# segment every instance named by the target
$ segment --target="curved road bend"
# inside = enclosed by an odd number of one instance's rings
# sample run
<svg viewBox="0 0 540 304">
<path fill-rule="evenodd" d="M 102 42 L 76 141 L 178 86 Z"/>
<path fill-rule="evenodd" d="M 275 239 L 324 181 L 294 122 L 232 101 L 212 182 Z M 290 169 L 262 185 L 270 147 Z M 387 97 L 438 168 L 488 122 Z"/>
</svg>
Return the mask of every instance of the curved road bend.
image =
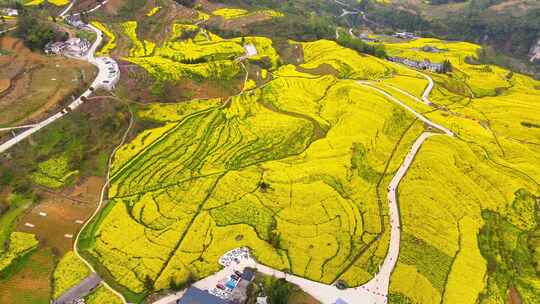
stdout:
<svg viewBox="0 0 540 304">
<path fill-rule="evenodd" d="M 390 233 L 390 241 L 388 251 L 383 264 L 380 266 L 379 271 L 369 282 L 359 287 L 342 290 L 338 290 L 335 286 L 327 285 L 312 281 L 292 275 L 286 274 L 263 265 L 257 264 L 257 269 L 266 274 L 286 278 L 288 281 L 298 285 L 305 291 L 313 296 L 323 303 L 335 303 L 339 298 L 351 304 L 361 303 L 386 304 L 390 280 L 391 275 L 397 262 L 399 253 L 401 232 L 397 192 L 398 186 L 412 164 L 422 145 L 429 137 L 443 134 L 439 133 L 434 133 L 426 131 L 419 136 L 410 149 L 403 162 L 389 184 L 387 196 L 389 205 Z M 388 93 L 366 82 L 358 81 L 359 85 L 375 90 L 387 98 L 396 103 L 410 112 L 427 125 L 434 129 L 439 131 L 448 136 L 454 136 L 454 133 L 448 129 L 431 121 Z M 432 80 L 423 93 L 423 98 L 426 103 L 430 103 L 429 96 L 434 86 Z"/>
<path fill-rule="evenodd" d="M 410 149 L 398 170 L 390 182 L 387 195 L 389 207 L 390 231 L 390 241 L 387 254 L 377 274 L 367 283 L 359 287 L 342 290 L 338 290 L 335 286 L 313 281 L 283 272 L 258 263 L 251 259 L 242 261 L 237 265 L 226 267 L 219 272 L 195 283 L 196 287 L 207 290 L 213 288 L 220 279 L 233 272 L 247 266 L 255 267 L 259 272 L 279 278 L 283 278 L 298 286 L 324 304 L 332 304 L 341 299 L 351 304 L 387 304 L 387 300 L 390 278 L 398 259 L 399 253 L 401 232 L 397 192 L 397 188 L 410 167 L 424 142 L 432 136 L 439 135 L 455 136 L 452 131 L 431 121 L 391 95 L 367 82 L 357 81 L 359 85 L 375 90 L 389 99 L 406 109 L 427 125 L 443 133 L 424 132 L 419 136 Z M 181 293 L 172 294 L 154 303 L 155 304 L 172 304 L 183 295 Z M 428 102 L 433 85 L 428 85 L 423 94 Z"/>
<path fill-rule="evenodd" d="M 380 266 L 379 271 L 369 282 L 359 287 L 340 290 L 333 286 L 311 281 L 292 275 L 286 274 L 263 265 L 257 264 L 257 269 L 266 274 L 286 278 L 288 281 L 298 285 L 305 291 L 313 296 L 323 303 L 335 303 L 339 298 L 351 304 L 361 303 L 386 304 L 390 280 L 391 275 L 397 262 L 399 253 L 401 232 L 397 192 L 398 186 L 412 164 L 422 145 L 429 137 L 443 134 L 439 133 L 434 133 L 426 131 L 419 136 L 410 149 L 403 162 L 389 184 L 387 196 L 389 205 L 390 233 L 390 241 L 388 251 L 383 264 Z M 439 131 L 448 136 L 454 136 L 454 133 L 448 129 L 431 121 L 388 93 L 366 82 L 358 81 L 359 85 L 375 90 L 387 98 L 396 103 L 410 112 L 427 125 L 434 129 Z M 433 83 L 431 80 L 423 95 L 426 103 L 430 103 L 429 96 L 433 88 Z"/>
<path fill-rule="evenodd" d="M 95 52 L 96 50 L 102 42 L 102 32 L 96 28 L 90 25 L 86 26 L 96 33 L 96 40 L 88 51 L 86 56 L 79 58 L 89 62 L 98 68 L 98 74 L 93 82 L 92 81 L 91 87 L 84 92 L 75 100 L 66 107 L 70 110 L 74 110 L 82 104 L 84 103 L 83 98 L 87 98 L 94 93 L 92 89 L 107 88 L 109 83 L 116 82 L 119 76 L 119 70 L 116 70 L 115 78 L 111 79 L 109 71 L 110 65 L 106 62 L 114 62 L 112 58 L 103 57 L 95 58 Z M 64 109 L 59 112 L 36 124 L 32 127 L 17 135 L 4 143 L 0 144 L 0 153 L 3 153 L 13 146 L 57 120 L 70 112 L 66 109 Z M 119 66 L 116 63 L 115 66 Z"/>
<path fill-rule="evenodd" d="M 10 31 L 12 31 L 16 29 L 16 27 L 12 27 L 5 30 L 1 31 L 0 30 L 0 34 L 2 34 L 6 33 Z"/>
</svg>

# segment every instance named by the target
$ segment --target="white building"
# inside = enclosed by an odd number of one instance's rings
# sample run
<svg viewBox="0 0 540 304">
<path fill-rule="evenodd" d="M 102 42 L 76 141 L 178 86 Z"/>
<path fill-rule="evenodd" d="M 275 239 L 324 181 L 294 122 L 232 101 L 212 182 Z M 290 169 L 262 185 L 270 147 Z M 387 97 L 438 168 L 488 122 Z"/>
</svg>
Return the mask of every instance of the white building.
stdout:
<svg viewBox="0 0 540 304">
<path fill-rule="evenodd" d="M 6 8 L 4 9 L 0 9 L 0 14 L 5 16 L 14 17 L 18 16 L 18 11 L 15 9 L 10 8 Z"/>
<path fill-rule="evenodd" d="M 442 72 L 443 68 L 443 64 L 441 63 L 433 63 L 428 60 L 417 61 L 405 58 L 397 57 L 388 57 L 388 60 L 394 62 L 401 63 L 410 67 L 417 69 L 425 70 L 429 70 L 433 72 L 438 72 L 436 73 Z"/>
<path fill-rule="evenodd" d="M 78 29 L 82 29 L 86 28 L 87 25 L 77 16 L 66 16 L 64 20 L 70 25 Z"/>
<path fill-rule="evenodd" d="M 403 39 L 415 39 L 416 37 L 413 33 L 407 32 L 397 32 L 393 35 L 392 35 L 393 37 Z"/>
<path fill-rule="evenodd" d="M 69 56 L 74 57 L 82 57 L 86 55 L 91 46 L 90 42 L 84 39 L 78 38 L 71 38 L 64 42 L 56 42 L 50 43 L 45 46 L 44 52 L 47 54 L 53 54 Z"/>
</svg>

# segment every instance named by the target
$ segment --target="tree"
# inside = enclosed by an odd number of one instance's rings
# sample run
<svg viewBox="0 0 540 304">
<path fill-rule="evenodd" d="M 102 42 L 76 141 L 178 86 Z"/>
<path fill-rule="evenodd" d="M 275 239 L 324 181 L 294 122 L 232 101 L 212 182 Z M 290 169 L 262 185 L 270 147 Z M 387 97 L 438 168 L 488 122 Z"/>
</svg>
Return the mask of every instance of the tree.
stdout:
<svg viewBox="0 0 540 304">
<path fill-rule="evenodd" d="M 277 229 L 277 225 L 276 221 L 273 221 L 268 224 L 267 230 L 268 232 L 268 241 L 273 247 L 277 249 L 280 248 L 281 238 L 281 236 L 278 230 L 275 229 Z"/>
<path fill-rule="evenodd" d="M 17 29 L 15 33 L 17 37 L 23 39 L 27 47 L 33 50 L 39 49 L 43 49 L 45 45 L 54 39 L 55 33 L 51 26 L 47 24 L 40 21 L 36 17 L 29 13 L 26 13 L 19 16 L 17 22 Z"/>
<path fill-rule="evenodd" d="M 448 73 L 453 71 L 453 67 L 451 62 L 447 59 L 448 60 L 444 60 L 442 68 L 442 73 Z"/>
<path fill-rule="evenodd" d="M 273 279 L 272 280 L 269 286 L 266 286 L 266 289 L 270 304 L 287 304 L 291 294 L 293 290 L 293 286 L 284 279 Z"/>
<path fill-rule="evenodd" d="M 341 32 L 337 41 L 341 46 L 353 49 L 359 52 L 376 56 L 382 58 L 386 58 L 387 54 L 383 44 L 369 44 L 357 38 L 352 36 L 348 33 L 344 32 Z"/>
<path fill-rule="evenodd" d="M 153 281 L 149 275 L 146 275 L 144 281 L 144 285 L 145 289 L 149 291 L 153 290 L 154 283 Z"/>
<path fill-rule="evenodd" d="M 271 230 L 269 234 L 269 242 L 272 246 L 273 247 L 277 249 L 280 248 L 281 239 L 281 235 L 278 231 L 274 230 Z"/>
<path fill-rule="evenodd" d="M 179 283 L 178 283 L 174 277 L 171 277 L 170 281 L 169 288 L 174 291 L 179 291 L 190 287 L 196 280 L 194 275 L 190 272 L 185 280 Z"/>
</svg>

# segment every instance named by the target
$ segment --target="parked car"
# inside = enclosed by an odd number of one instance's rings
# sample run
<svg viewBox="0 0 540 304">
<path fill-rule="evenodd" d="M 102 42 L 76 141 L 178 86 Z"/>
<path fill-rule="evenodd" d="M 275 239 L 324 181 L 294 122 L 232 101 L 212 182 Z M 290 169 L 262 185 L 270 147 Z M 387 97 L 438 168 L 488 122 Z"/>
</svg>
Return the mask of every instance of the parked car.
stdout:
<svg viewBox="0 0 540 304">
<path fill-rule="evenodd" d="M 241 272 L 237 270 L 234 271 L 234 272 L 237 276 L 241 277 L 242 276 L 242 272 Z"/>
<path fill-rule="evenodd" d="M 225 290 L 225 286 L 221 284 L 217 284 L 216 287 L 222 290 Z"/>
</svg>

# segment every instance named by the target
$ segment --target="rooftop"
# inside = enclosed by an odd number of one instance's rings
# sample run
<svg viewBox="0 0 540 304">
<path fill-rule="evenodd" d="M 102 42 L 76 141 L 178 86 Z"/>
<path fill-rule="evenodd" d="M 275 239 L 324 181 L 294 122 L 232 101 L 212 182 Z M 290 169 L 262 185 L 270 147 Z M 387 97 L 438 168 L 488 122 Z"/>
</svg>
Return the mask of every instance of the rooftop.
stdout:
<svg viewBox="0 0 540 304">
<path fill-rule="evenodd" d="M 202 290 L 195 287 L 190 287 L 186 292 L 182 298 L 177 301 L 177 304 L 229 304 L 229 302 L 213 295 L 207 292 Z"/>
</svg>

